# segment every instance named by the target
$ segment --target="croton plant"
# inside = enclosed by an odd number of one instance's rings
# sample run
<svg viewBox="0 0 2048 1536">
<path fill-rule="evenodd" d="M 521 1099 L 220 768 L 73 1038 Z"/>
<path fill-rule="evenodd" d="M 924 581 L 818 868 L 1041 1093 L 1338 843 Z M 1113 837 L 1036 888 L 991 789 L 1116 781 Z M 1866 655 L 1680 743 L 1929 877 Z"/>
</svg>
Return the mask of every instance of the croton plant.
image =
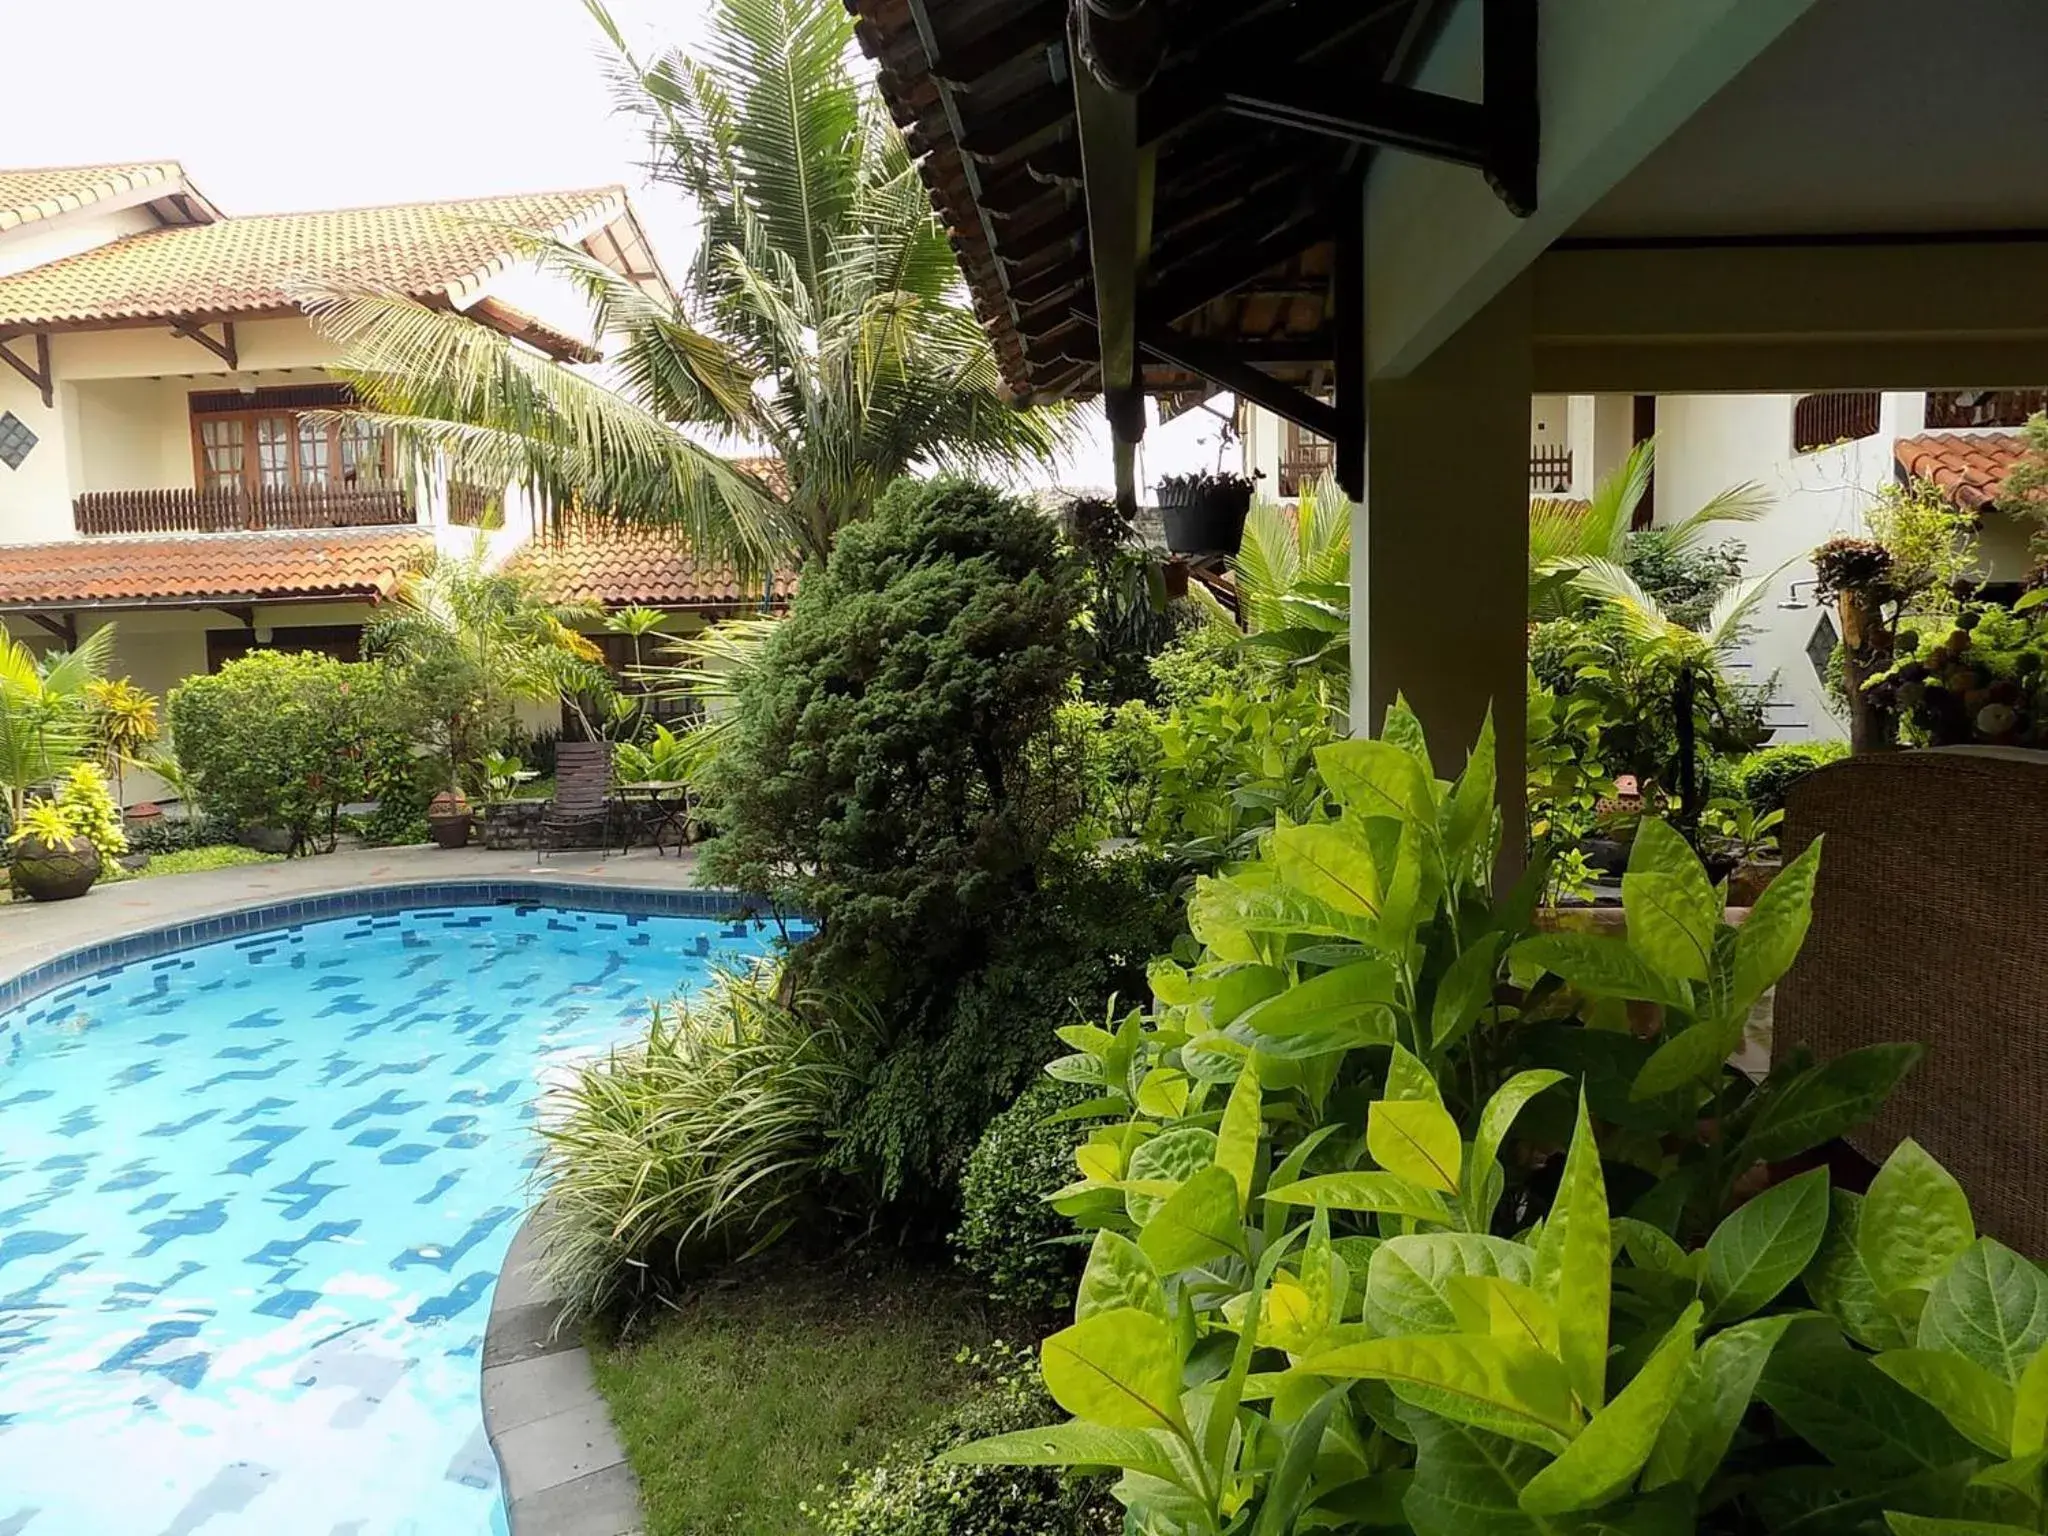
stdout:
<svg viewBox="0 0 2048 1536">
<path fill-rule="evenodd" d="M 965 1446 L 954 1460 L 1107 1470 L 1139 1536 L 1275 1536 L 1300 1531 L 1459 1534 L 1896 1531 L 1904 1536 L 2045 1529 L 2042 1474 L 2048 1399 L 2048 1276 L 1973 1228 L 1968 1200 L 1923 1149 L 1903 1142 L 1862 1196 L 1837 1189 L 1809 1154 L 1869 1115 L 1918 1056 L 1916 1046 L 1877 1046 L 1825 1064 L 1785 1063 L 1760 1087 L 1726 1066 L 1752 1006 L 1794 960 L 1807 927 L 1819 847 L 1793 861 L 1737 929 L 1695 855 L 1661 823 L 1645 825 L 1624 881 L 1627 938 L 1530 932 L 1537 870 L 1505 901 L 1488 895 L 1497 826 L 1490 724 L 1456 781 L 1437 778 L 1415 718 L 1397 705 L 1380 740 L 1333 743 L 1317 753 L 1335 819 L 1277 827 L 1255 860 L 1201 883 L 1189 904 L 1197 951 L 1152 967 L 1152 1007 L 1060 1033 L 1073 1051 L 1049 1070 L 1097 1091 L 1075 1110 L 1078 1178 L 1054 1202 L 1094 1238 L 1069 1325 L 1042 1343 L 1044 1382 L 1070 1420 Z"/>
</svg>

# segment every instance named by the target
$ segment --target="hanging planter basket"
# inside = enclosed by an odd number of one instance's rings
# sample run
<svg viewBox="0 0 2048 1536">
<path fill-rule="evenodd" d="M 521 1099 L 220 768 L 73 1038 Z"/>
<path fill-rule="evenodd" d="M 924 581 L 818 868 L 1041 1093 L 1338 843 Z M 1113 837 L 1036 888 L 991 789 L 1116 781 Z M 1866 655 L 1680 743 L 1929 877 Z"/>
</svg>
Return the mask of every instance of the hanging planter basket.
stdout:
<svg viewBox="0 0 2048 1536">
<path fill-rule="evenodd" d="M 1162 477 L 1157 489 L 1165 538 L 1169 551 L 1178 555 L 1202 554 L 1232 556 L 1238 554 L 1254 491 L 1254 480 L 1242 476 L 1205 474 Z"/>
</svg>

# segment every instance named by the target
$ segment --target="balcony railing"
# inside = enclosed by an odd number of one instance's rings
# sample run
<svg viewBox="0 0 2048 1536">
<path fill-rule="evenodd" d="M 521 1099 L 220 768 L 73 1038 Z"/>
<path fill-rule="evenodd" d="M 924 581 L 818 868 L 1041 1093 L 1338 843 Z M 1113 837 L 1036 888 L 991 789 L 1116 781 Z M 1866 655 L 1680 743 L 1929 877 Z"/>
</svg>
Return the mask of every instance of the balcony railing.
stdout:
<svg viewBox="0 0 2048 1536">
<path fill-rule="evenodd" d="M 1569 448 L 1542 446 L 1532 446 L 1530 453 L 1530 491 L 1532 495 L 1552 496 L 1569 493 L 1573 481 L 1573 451 Z"/>
<path fill-rule="evenodd" d="M 413 524 L 417 518 L 409 497 L 395 488 L 299 487 L 251 492 L 242 488 L 202 490 L 171 489 L 89 492 L 74 499 L 74 523 L 78 532 L 85 535 L 310 529 Z"/>
<path fill-rule="evenodd" d="M 1300 496 L 1304 489 L 1335 470 L 1335 445 L 1319 439 L 1294 445 L 1284 452 L 1279 462 L 1277 494 L 1283 498 Z"/>
</svg>

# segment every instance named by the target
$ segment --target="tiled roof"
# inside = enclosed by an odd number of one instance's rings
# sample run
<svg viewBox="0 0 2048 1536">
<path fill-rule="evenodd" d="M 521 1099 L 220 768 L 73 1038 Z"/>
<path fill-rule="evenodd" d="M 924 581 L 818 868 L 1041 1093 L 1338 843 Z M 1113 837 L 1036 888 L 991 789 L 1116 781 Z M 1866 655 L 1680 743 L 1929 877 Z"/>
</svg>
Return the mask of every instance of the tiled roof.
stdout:
<svg viewBox="0 0 2048 1536">
<path fill-rule="evenodd" d="M 1896 442 L 1896 459 L 1909 475 L 1930 481 L 1942 488 L 1959 507 L 1975 511 L 1995 504 L 2008 472 L 2027 452 L 2025 440 L 2015 432 L 1925 433 Z"/>
<path fill-rule="evenodd" d="M 0 546 L 0 608 L 76 604 L 199 600 L 382 598 L 432 548 L 430 532 L 422 528 L 103 537 Z"/>
<path fill-rule="evenodd" d="M 625 193 L 618 187 L 325 212 L 261 215 L 139 233 L 0 279 L 0 328 L 290 311 L 313 291 L 336 287 L 388 288 L 422 300 L 464 300 L 514 258 L 508 227 L 563 236 L 626 211 Z"/>
<path fill-rule="evenodd" d="M 0 232 L 76 209 L 134 189 L 180 182 L 184 172 L 175 161 L 29 169 L 0 170 Z"/>
<path fill-rule="evenodd" d="M 742 581 L 730 565 L 694 556 L 672 530 L 580 517 L 566 521 L 556 534 L 540 536 L 514 554 L 512 568 L 532 575 L 545 596 L 553 602 L 614 608 L 635 605 L 659 608 L 746 607 L 786 603 L 795 587 L 795 572 L 777 571 L 770 585 L 757 577 Z"/>
</svg>

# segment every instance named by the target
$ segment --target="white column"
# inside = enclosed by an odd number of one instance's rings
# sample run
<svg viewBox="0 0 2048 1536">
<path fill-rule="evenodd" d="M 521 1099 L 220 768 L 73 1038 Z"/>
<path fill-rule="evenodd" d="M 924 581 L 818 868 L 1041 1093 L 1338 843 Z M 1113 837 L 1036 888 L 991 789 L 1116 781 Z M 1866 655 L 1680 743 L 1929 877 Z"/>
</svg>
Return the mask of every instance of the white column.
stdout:
<svg viewBox="0 0 2048 1536">
<path fill-rule="evenodd" d="M 1422 719 L 1440 776 L 1459 772 L 1489 705 L 1493 712 L 1500 770 L 1499 800 L 1505 824 L 1503 872 L 1510 876 L 1521 867 L 1525 761 L 1528 459 L 1532 366 L 1529 287 L 1518 280 L 1411 374 L 1371 386 L 1366 503 L 1353 509 L 1353 729 L 1375 734 L 1388 704 L 1401 693 Z"/>
</svg>

